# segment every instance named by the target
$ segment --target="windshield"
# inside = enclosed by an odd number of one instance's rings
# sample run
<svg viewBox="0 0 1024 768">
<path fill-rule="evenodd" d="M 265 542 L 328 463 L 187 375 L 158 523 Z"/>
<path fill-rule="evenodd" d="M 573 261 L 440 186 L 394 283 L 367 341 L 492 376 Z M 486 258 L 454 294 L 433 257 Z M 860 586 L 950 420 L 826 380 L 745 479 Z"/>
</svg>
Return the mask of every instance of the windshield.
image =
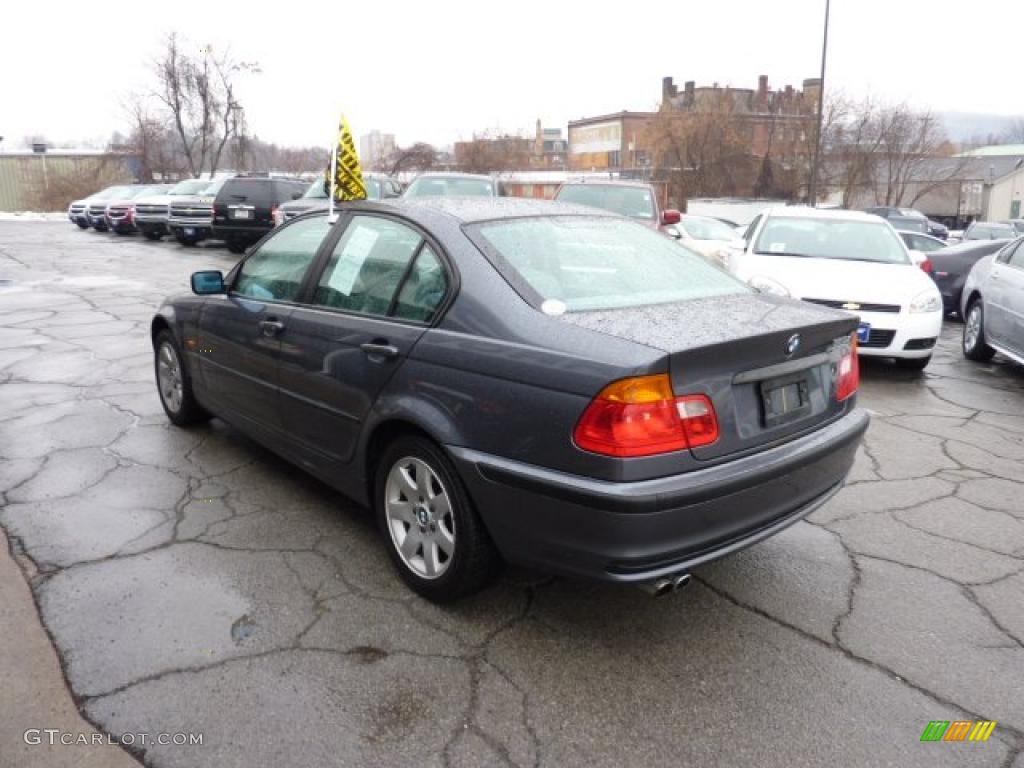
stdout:
<svg viewBox="0 0 1024 768">
<path fill-rule="evenodd" d="M 328 194 L 325 190 L 324 181 L 322 178 L 311 183 L 303 195 L 301 199 L 311 199 L 324 200 L 328 199 Z M 364 182 L 367 192 L 367 199 L 372 200 L 377 200 L 381 199 L 381 184 L 379 180 L 371 178 L 364 177 Z"/>
<path fill-rule="evenodd" d="M 889 225 L 881 221 L 876 222 L 818 218 L 784 217 L 768 217 L 754 248 L 754 254 L 782 256 L 807 257 L 898 264 L 908 264 L 909 259 L 903 244 Z"/>
<path fill-rule="evenodd" d="M 735 230 L 718 220 L 693 217 L 686 216 L 682 219 L 681 224 L 690 238 L 701 240 L 717 240 L 730 241 L 737 238 Z"/>
<path fill-rule="evenodd" d="M 197 194 L 202 197 L 212 197 L 216 196 L 226 181 L 228 179 L 221 179 L 211 182 L 207 182 L 207 186 L 201 189 Z"/>
<path fill-rule="evenodd" d="M 559 201 L 576 203 L 598 208 L 631 218 L 650 220 L 655 218 L 654 198 L 649 188 L 604 184 L 572 184 L 562 186 L 556 197 Z"/>
<path fill-rule="evenodd" d="M 889 217 L 890 224 L 896 229 L 902 231 L 918 232 L 927 234 L 929 231 L 927 220 L 916 217 L 896 216 Z"/>
<path fill-rule="evenodd" d="M 303 199 L 327 199 L 328 195 L 325 189 L 325 183 L 323 179 L 317 179 L 314 183 L 313 181 L 302 196 Z"/>
<path fill-rule="evenodd" d="M 405 197 L 467 196 L 490 197 L 495 197 L 493 185 L 490 180 L 467 178 L 443 177 L 420 177 L 414 181 L 404 193 Z"/>
<path fill-rule="evenodd" d="M 195 179 L 191 179 L 178 182 L 167 194 L 171 196 L 188 195 L 194 195 L 199 193 L 211 184 L 209 180 Z"/>
<path fill-rule="evenodd" d="M 1016 231 L 1012 226 L 997 224 L 974 224 L 966 234 L 965 239 L 973 240 L 986 239 L 1006 239 L 1016 237 Z"/>
<path fill-rule="evenodd" d="M 540 298 L 541 303 L 551 300 L 563 303 L 567 311 L 602 310 L 674 302 L 713 296 L 748 293 L 750 288 L 679 244 L 650 229 L 622 219 L 569 216 L 506 220 L 479 225 L 478 230 L 484 250 L 513 284 L 526 283 Z"/>
</svg>

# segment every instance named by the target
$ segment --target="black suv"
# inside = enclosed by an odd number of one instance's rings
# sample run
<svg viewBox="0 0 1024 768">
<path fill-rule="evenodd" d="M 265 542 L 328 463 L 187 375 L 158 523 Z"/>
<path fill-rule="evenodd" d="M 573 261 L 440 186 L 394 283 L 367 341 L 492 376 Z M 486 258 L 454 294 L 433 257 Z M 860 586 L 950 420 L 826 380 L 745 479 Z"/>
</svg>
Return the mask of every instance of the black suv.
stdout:
<svg viewBox="0 0 1024 768">
<path fill-rule="evenodd" d="M 213 205 L 212 238 L 224 241 L 231 252 L 240 253 L 273 229 L 276 209 L 284 203 L 302 197 L 309 183 L 297 180 L 260 177 L 235 177 L 225 181 L 218 193 Z"/>
</svg>

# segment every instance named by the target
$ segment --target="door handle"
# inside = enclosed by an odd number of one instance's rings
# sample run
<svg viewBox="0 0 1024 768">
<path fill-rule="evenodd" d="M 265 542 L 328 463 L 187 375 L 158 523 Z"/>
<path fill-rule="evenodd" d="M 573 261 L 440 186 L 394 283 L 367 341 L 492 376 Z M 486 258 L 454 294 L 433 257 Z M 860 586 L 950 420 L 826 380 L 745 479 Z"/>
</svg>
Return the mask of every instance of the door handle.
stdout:
<svg viewBox="0 0 1024 768">
<path fill-rule="evenodd" d="M 274 336 L 283 331 L 285 327 L 284 323 L 273 318 L 269 318 L 261 321 L 258 324 L 264 335 L 269 337 Z"/>
<path fill-rule="evenodd" d="M 397 347 L 390 345 L 385 342 L 375 342 L 373 343 L 365 343 L 360 345 L 361 350 L 370 357 L 394 358 L 399 355 L 399 351 Z"/>
</svg>

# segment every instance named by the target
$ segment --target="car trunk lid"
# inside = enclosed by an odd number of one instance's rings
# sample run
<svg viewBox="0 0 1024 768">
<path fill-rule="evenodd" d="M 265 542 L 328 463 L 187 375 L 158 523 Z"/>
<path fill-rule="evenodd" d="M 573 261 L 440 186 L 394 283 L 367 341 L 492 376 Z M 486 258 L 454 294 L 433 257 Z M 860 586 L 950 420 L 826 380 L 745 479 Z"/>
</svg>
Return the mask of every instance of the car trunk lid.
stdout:
<svg viewBox="0 0 1024 768">
<path fill-rule="evenodd" d="M 835 368 L 842 353 L 841 345 L 857 330 L 857 319 L 850 314 L 787 299 L 754 294 L 742 294 L 669 304 L 595 312 L 571 313 L 562 317 L 578 325 L 666 351 L 675 394 L 705 394 L 713 401 L 721 435 L 714 444 L 690 451 L 696 459 L 710 462 L 762 448 L 808 432 L 840 415 L 847 406 L 834 400 Z"/>
</svg>

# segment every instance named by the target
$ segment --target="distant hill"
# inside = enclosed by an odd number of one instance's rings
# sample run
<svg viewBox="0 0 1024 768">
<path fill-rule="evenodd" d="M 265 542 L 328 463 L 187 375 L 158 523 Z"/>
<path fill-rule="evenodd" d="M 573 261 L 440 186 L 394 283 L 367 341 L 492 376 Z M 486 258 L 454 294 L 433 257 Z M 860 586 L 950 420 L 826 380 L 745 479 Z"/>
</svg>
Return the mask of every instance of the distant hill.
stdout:
<svg viewBox="0 0 1024 768">
<path fill-rule="evenodd" d="M 957 143 L 976 140 L 986 143 L 990 137 L 997 137 L 1009 128 L 1015 117 L 988 113 L 944 112 L 937 112 L 937 116 L 942 120 L 950 140 Z"/>
</svg>

